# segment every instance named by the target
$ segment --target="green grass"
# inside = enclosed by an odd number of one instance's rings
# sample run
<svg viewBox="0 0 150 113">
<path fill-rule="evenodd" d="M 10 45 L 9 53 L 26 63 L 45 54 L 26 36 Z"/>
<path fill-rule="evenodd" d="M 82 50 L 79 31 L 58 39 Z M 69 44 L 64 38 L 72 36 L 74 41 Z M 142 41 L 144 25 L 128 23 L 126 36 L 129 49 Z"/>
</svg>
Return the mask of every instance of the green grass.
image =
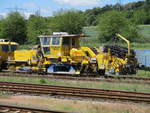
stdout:
<svg viewBox="0 0 150 113">
<path fill-rule="evenodd" d="M 144 37 L 145 41 L 146 43 L 146 41 L 150 41 L 150 25 L 141 25 L 139 26 L 141 35 Z"/>
<path fill-rule="evenodd" d="M 83 31 L 87 36 L 92 37 L 97 37 L 98 35 L 97 27 L 96 26 L 92 26 L 90 27 L 84 27 Z"/>
<path fill-rule="evenodd" d="M 134 91 L 139 92 L 150 92 L 150 88 L 149 85 L 143 84 L 139 84 L 135 83 L 131 84 L 127 83 L 118 83 L 102 82 L 90 82 L 78 81 L 62 80 L 53 80 L 43 79 L 33 78 L 29 78 L 15 77 L 17 78 L 11 77 L 0 77 L 0 81 L 5 82 L 13 82 L 26 83 L 43 84 L 56 85 L 67 86 L 74 87 L 91 88 L 100 88 L 102 89 L 117 90 Z"/>
<path fill-rule="evenodd" d="M 35 45 L 23 44 L 25 45 L 21 45 L 20 44 L 19 49 L 30 49 Z"/>
<path fill-rule="evenodd" d="M 137 74 L 133 76 L 138 77 L 150 77 L 150 70 L 148 71 L 142 70 L 138 70 Z"/>
</svg>

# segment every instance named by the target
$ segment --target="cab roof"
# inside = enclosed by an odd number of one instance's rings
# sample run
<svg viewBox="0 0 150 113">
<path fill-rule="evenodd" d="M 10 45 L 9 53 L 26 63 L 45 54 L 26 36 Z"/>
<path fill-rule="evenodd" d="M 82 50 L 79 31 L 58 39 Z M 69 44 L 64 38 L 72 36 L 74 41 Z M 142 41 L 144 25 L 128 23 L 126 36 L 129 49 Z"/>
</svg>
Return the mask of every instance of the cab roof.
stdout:
<svg viewBox="0 0 150 113">
<path fill-rule="evenodd" d="M 53 37 L 84 37 L 84 34 L 70 34 L 59 32 L 61 33 L 53 33 L 53 35 L 40 35 L 39 38 L 50 37 L 48 38 Z"/>
<path fill-rule="evenodd" d="M 8 40 L 6 41 L 2 39 L 0 39 L 0 45 L 10 45 L 8 44 L 15 45 L 19 45 L 19 44 L 15 42 L 11 42 Z"/>
</svg>

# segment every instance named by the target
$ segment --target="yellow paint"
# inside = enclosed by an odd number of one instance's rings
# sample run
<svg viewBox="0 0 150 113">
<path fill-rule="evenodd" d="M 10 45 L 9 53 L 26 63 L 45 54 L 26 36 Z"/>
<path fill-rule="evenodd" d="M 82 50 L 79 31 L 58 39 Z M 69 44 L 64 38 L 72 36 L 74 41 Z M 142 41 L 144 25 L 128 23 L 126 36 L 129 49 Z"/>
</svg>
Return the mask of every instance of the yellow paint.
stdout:
<svg viewBox="0 0 150 113">
<path fill-rule="evenodd" d="M 2 63 L 3 62 L 7 62 L 8 58 L 10 60 L 13 58 L 14 54 L 13 47 L 16 46 L 15 48 L 17 49 L 19 44 L 14 42 L 0 42 L 0 62 Z"/>
<path fill-rule="evenodd" d="M 46 36 L 40 36 L 40 39 L 43 40 L 43 38 L 48 37 L 49 39 L 49 43 L 44 45 L 45 44 L 41 44 L 41 46 L 43 50 L 47 47 L 50 51 L 43 56 L 47 58 L 45 60 L 44 58 L 43 67 L 50 64 L 54 62 L 54 63 L 59 62 L 63 62 L 73 64 L 75 65 L 80 63 L 82 65 L 86 65 L 86 67 L 90 67 L 94 70 L 103 70 L 107 71 L 111 70 L 115 70 L 115 72 L 119 72 L 122 71 L 123 66 L 129 63 L 130 60 L 131 62 L 131 59 L 127 57 L 122 59 L 114 56 L 112 56 L 110 52 L 106 53 L 100 52 L 101 51 L 97 48 L 81 47 L 80 48 L 79 41 L 79 40 L 81 36 L 77 35 L 56 35 L 48 36 L 44 35 Z M 32 69 L 33 69 L 37 70 L 38 65 L 36 59 L 36 50 L 19 50 L 14 52 L 14 59 L 16 63 L 20 61 L 24 61 L 27 62 L 28 65 L 34 65 Z M 128 44 L 128 55 L 130 55 L 130 42 L 123 37 L 121 37 L 118 33 L 118 36 L 125 40 Z M 59 41 L 59 43 L 54 44 L 53 39 L 54 41 L 56 37 Z M 78 70 L 76 73 L 80 73 Z"/>
</svg>

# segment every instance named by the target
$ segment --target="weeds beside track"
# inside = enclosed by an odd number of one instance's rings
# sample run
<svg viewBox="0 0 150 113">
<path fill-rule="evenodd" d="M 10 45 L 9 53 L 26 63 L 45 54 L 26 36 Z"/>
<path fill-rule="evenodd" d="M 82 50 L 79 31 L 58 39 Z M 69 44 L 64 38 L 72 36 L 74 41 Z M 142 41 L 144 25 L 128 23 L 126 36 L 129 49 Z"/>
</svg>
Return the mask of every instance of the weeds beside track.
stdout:
<svg viewBox="0 0 150 113">
<path fill-rule="evenodd" d="M 150 78 L 139 77 L 125 76 L 99 76 L 99 77 L 95 75 L 91 75 L 90 77 L 90 75 L 85 77 L 86 76 L 72 75 L 58 74 L 42 75 L 35 74 L 19 73 L 8 73 L 4 72 L 6 73 L 0 73 L 0 76 L 9 77 L 23 77 L 38 78 L 52 79 L 57 80 L 55 79 L 62 80 L 72 80 L 85 81 L 98 82 L 102 81 L 107 82 L 114 82 L 119 83 L 117 82 L 126 83 L 133 83 L 146 84 L 150 84 Z"/>
</svg>

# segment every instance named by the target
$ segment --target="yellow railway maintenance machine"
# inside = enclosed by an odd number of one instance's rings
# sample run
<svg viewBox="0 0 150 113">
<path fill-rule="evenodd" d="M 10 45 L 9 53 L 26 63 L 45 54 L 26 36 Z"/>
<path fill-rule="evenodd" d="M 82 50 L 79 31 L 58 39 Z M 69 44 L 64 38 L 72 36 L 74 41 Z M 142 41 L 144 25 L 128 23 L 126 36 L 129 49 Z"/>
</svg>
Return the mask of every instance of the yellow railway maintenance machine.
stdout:
<svg viewBox="0 0 150 113">
<path fill-rule="evenodd" d="M 67 33 L 61 32 L 57 32 L 59 33 L 53 33 L 53 35 L 43 35 L 39 36 L 40 40 L 40 45 L 43 56 L 41 55 L 40 59 L 37 60 L 38 53 L 36 49 L 28 50 L 18 50 L 14 52 L 14 60 L 10 60 L 9 62 L 9 66 L 14 68 L 12 69 L 17 70 L 18 70 L 34 72 L 55 73 L 70 74 L 82 74 L 97 73 L 101 75 L 103 75 L 106 73 L 130 74 L 134 74 L 136 72 L 136 68 L 135 68 L 137 63 L 136 60 L 135 55 L 132 51 L 131 53 L 130 46 L 124 54 L 127 54 L 125 55 L 120 57 L 114 54 L 115 55 L 111 54 L 115 52 L 112 52 L 113 48 L 109 47 L 105 47 L 105 51 L 100 51 L 99 49 L 95 48 L 85 47 L 81 47 L 79 43 L 80 42 L 80 38 L 84 36 L 80 35 L 71 35 Z M 13 68 L 8 68 L 11 69 Z"/>
<path fill-rule="evenodd" d="M 18 49 L 18 46 L 19 44 L 15 42 L 11 42 L 8 40 L 4 39 L 0 39 L 0 70 L 5 69 L 7 69 L 7 62 L 8 58 L 9 60 L 13 59 L 14 55 L 14 51 Z"/>
</svg>

